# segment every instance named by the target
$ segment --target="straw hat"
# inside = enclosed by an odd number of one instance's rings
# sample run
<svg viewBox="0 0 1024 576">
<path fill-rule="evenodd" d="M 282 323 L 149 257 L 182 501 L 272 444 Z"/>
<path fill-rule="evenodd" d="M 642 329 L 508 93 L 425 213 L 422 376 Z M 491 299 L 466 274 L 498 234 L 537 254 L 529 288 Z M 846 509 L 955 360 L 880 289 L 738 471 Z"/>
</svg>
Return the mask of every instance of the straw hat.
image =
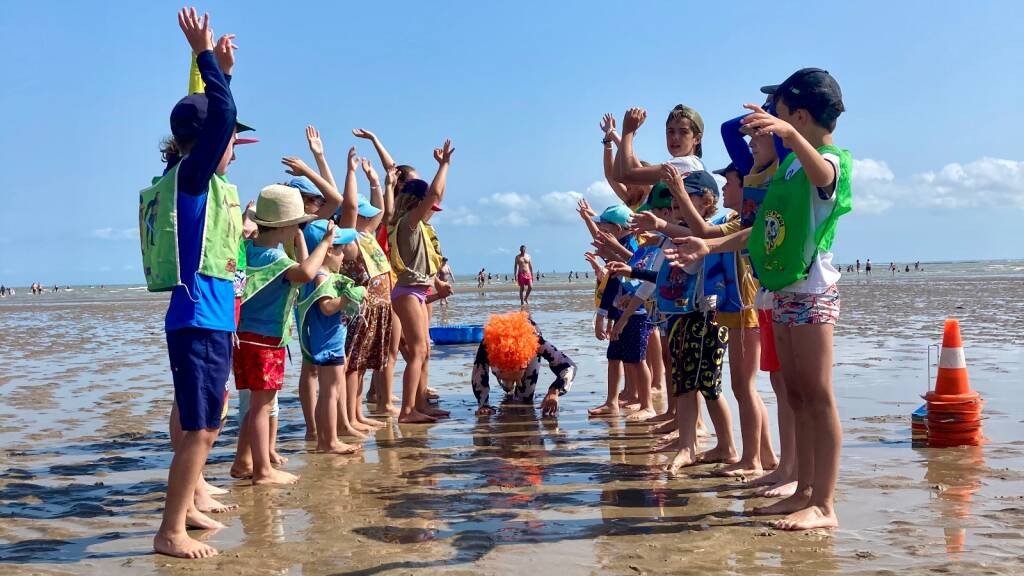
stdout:
<svg viewBox="0 0 1024 576">
<path fill-rule="evenodd" d="M 315 214 L 309 215 L 305 214 L 300 191 L 296 188 L 279 184 L 273 184 L 262 189 L 258 197 L 255 212 L 252 219 L 256 224 L 271 228 L 279 228 L 312 221 L 318 218 Z"/>
</svg>

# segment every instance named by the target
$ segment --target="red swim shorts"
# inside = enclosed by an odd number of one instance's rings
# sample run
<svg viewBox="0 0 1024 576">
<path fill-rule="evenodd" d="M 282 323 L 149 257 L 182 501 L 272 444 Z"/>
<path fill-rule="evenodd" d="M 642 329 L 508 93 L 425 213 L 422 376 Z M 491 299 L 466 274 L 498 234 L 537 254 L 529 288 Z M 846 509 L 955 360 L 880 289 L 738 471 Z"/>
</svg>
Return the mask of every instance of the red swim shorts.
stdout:
<svg viewBox="0 0 1024 576">
<path fill-rule="evenodd" d="M 284 378 L 286 349 L 280 346 L 280 339 L 247 332 L 238 332 L 239 346 L 234 352 L 233 369 L 235 377 L 236 389 L 241 390 L 278 391 L 282 389 Z"/>
<path fill-rule="evenodd" d="M 760 370 L 767 372 L 776 372 L 781 370 L 781 366 L 778 359 L 774 337 L 774 326 L 772 316 L 772 310 L 758 309 L 757 311 L 759 326 L 761 347 L 760 360 Z"/>
<path fill-rule="evenodd" d="M 517 282 L 519 286 L 524 287 L 531 286 L 533 279 L 531 274 L 527 273 L 520 273 L 517 277 Z"/>
</svg>

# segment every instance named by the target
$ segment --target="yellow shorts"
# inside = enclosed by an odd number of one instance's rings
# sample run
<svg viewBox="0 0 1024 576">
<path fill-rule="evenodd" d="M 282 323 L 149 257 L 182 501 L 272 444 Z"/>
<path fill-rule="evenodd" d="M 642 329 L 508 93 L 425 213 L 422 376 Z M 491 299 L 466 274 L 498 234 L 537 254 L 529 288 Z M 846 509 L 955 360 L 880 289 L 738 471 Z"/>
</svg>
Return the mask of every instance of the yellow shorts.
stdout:
<svg viewBox="0 0 1024 576">
<path fill-rule="evenodd" d="M 756 309 L 748 308 L 738 312 L 718 312 L 715 317 L 716 321 L 721 325 L 730 329 L 749 328 L 755 328 L 759 326 Z"/>
</svg>

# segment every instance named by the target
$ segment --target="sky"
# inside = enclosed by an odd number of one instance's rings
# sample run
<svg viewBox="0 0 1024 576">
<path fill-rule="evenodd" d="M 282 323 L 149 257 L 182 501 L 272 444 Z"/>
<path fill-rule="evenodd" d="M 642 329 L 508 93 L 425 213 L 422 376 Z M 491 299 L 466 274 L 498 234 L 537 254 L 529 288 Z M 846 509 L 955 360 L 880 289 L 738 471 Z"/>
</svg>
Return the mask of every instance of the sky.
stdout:
<svg viewBox="0 0 1024 576">
<path fill-rule="evenodd" d="M 1024 117 L 1019 110 L 1024 78 L 1024 40 L 1012 24 L 1024 17 L 1024 2 L 878 2 L 660 2 L 368 3 L 204 2 L 216 34 L 235 33 L 239 48 L 232 87 L 241 120 L 255 127 L 262 143 L 240 148 L 228 174 L 244 201 L 255 198 L 262 186 L 286 179 L 280 157 L 297 154 L 313 164 L 303 137 L 306 123 L 319 127 L 335 171 L 342 170 L 349 145 L 376 161 L 371 145 L 350 135 L 353 127 L 375 131 L 399 162 L 414 165 L 430 177 L 436 166 L 430 151 L 450 137 L 456 146 L 443 212 L 433 220 L 456 273 L 510 272 L 518 246 L 526 243 L 539 271 L 582 270 L 589 238 L 572 207 L 581 195 L 599 209 L 615 200 L 602 175 L 600 116 L 640 105 L 651 114 L 637 136 L 637 154 L 653 163 L 668 159 L 661 122 L 678 102 L 698 109 L 705 120 L 704 161 L 710 170 L 728 163 L 716 126 L 743 113 L 742 103 L 760 101 L 759 86 L 780 82 L 799 67 L 814 66 L 830 70 L 842 87 L 846 108 L 833 137 L 854 156 L 854 211 L 842 219 L 834 248 L 837 262 L 1024 258 L 1019 225 L 1024 215 Z M 137 194 L 161 169 L 158 142 L 169 133 L 168 112 L 186 90 L 190 50 L 176 23 L 177 3 L 153 2 L 6 2 L 0 21 L 7 72 L 0 86 L 0 144 L 4 181 L 0 214 L 0 283 L 8 285 L 143 283 L 137 228 Z"/>
</svg>

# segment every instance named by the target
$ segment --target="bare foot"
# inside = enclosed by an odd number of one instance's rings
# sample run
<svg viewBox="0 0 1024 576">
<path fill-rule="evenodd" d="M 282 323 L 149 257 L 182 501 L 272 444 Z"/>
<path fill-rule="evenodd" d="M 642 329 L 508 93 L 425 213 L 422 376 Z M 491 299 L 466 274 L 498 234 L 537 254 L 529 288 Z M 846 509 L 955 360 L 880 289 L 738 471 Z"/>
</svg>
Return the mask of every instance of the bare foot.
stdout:
<svg viewBox="0 0 1024 576">
<path fill-rule="evenodd" d="M 339 435 L 348 436 L 355 438 L 357 440 L 363 440 L 367 439 L 367 435 L 353 427 L 339 427 Z"/>
<path fill-rule="evenodd" d="M 761 466 L 752 464 L 747 462 L 740 461 L 735 463 L 718 468 L 713 471 L 711 475 L 723 477 L 733 477 L 754 478 L 759 477 L 764 475 L 764 470 Z"/>
<path fill-rule="evenodd" d="M 654 434 L 669 434 L 675 431 L 678 436 L 678 430 L 675 421 L 671 420 L 655 428 L 650 431 Z"/>
<path fill-rule="evenodd" d="M 386 423 L 381 421 L 370 418 L 365 418 L 360 419 L 361 423 L 372 428 L 382 428 L 386 426 Z"/>
<path fill-rule="evenodd" d="M 225 526 L 220 522 L 213 519 L 196 509 L 192 507 L 186 514 L 186 527 L 190 529 L 213 530 L 223 529 Z"/>
<path fill-rule="evenodd" d="M 800 510 L 807 508 L 811 497 L 810 489 L 800 493 L 796 493 L 780 501 L 768 506 L 754 509 L 752 514 L 761 515 L 787 515 Z"/>
<path fill-rule="evenodd" d="M 804 530 L 820 528 L 834 528 L 838 527 L 838 520 L 834 511 L 826 512 L 820 507 L 816 506 L 809 506 L 803 509 L 793 512 L 782 519 L 773 523 L 774 527 L 780 530 Z"/>
<path fill-rule="evenodd" d="M 754 492 L 754 496 L 773 498 L 787 498 L 794 495 L 796 491 L 797 483 L 796 481 L 784 481 L 768 486 L 766 486 Z"/>
<path fill-rule="evenodd" d="M 437 400 L 435 399 L 441 398 L 437 390 L 428 386 L 426 389 L 426 395 L 428 399 Z"/>
<path fill-rule="evenodd" d="M 649 423 L 654 424 L 660 424 L 664 422 L 672 421 L 674 425 L 675 415 L 668 412 L 665 412 L 654 417 L 648 420 Z"/>
<path fill-rule="evenodd" d="M 697 463 L 696 460 L 696 450 L 694 446 L 689 446 L 678 451 L 678 452 L 666 469 L 669 474 L 674 475 L 678 474 L 682 468 L 691 466 Z"/>
<path fill-rule="evenodd" d="M 590 416 L 617 415 L 619 414 L 619 408 L 617 404 L 610 404 L 606 403 L 594 408 L 588 409 L 588 413 Z"/>
<path fill-rule="evenodd" d="M 270 460 L 272 465 L 277 466 L 282 466 L 288 462 L 288 458 L 281 455 L 275 450 L 270 451 Z"/>
<path fill-rule="evenodd" d="M 717 446 L 714 448 L 698 455 L 698 459 L 702 464 L 713 463 L 733 464 L 738 462 L 739 458 L 734 449 L 726 451 Z"/>
<path fill-rule="evenodd" d="M 272 468 L 270 474 L 265 477 L 258 477 L 254 476 L 252 481 L 253 485 L 283 485 L 294 484 L 299 480 L 299 476 L 283 471 Z"/>
<path fill-rule="evenodd" d="M 209 558 L 219 554 L 218 550 L 208 545 L 191 538 L 186 532 L 172 535 L 166 535 L 159 533 L 153 538 L 153 549 L 157 553 L 169 556 L 187 559 L 196 559 Z"/>
<path fill-rule="evenodd" d="M 677 441 L 679 434 L 677 429 L 666 434 L 656 441 L 653 447 L 653 451 L 661 451 L 668 447 L 676 447 Z"/>
<path fill-rule="evenodd" d="M 379 414 L 384 415 L 388 417 L 396 417 L 400 415 L 400 410 L 396 405 L 391 404 L 386 406 L 380 406 L 378 405 L 374 414 Z"/>
<path fill-rule="evenodd" d="M 226 505 L 214 499 L 207 493 L 202 493 L 197 490 L 194 502 L 195 507 L 199 512 L 210 513 L 222 513 L 237 508 L 237 505 Z"/>
<path fill-rule="evenodd" d="M 336 440 L 332 445 L 322 448 L 318 447 L 317 451 L 323 453 L 337 455 L 350 455 L 362 450 L 362 446 L 360 445 L 347 444 Z"/>
<path fill-rule="evenodd" d="M 350 420 L 350 426 L 354 429 L 359 432 L 364 436 L 368 431 L 369 433 L 373 428 L 360 421 L 356 420 Z"/>
<path fill-rule="evenodd" d="M 775 454 L 771 453 L 766 457 L 762 451 L 761 459 L 762 467 L 765 471 L 773 471 L 778 468 L 779 460 Z"/>
<path fill-rule="evenodd" d="M 434 418 L 439 419 L 446 418 L 450 417 L 450 413 L 451 412 L 431 407 L 427 407 L 427 408 L 420 410 L 425 414 Z"/>
<path fill-rule="evenodd" d="M 626 420 L 629 422 L 644 422 L 657 415 L 653 408 L 646 408 L 648 409 L 638 410 L 626 416 Z"/>
<path fill-rule="evenodd" d="M 710 437 L 710 433 L 705 426 L 697 426 L 696 436 L 699 438 L 706 438 Z"/>
<path fill-rule="evenodd" d="M 791 478 L 789 473 L 776 468 L 776 469 L 765 475 L 749 481 L 750 486 L 770 486 L 782 482 L 789 482 Z"/>
<path fill-rule="evenodd" d="M 307 429 L 304 439 L 304 440 L 308 442 L 315 441 L 317 440 L 316 435 L 316 431 L 314 430 Z"/>
<path fill-rule="evenodd" d="M 220 495 L 224 495 L 230 492 L 226 489 L 215 486 L 211 484 L 202 476 L 200 476 L 200 481 L 206 492 L 207 493 L 214 496 Z"/>
<path fill-rule="evenodd" d="M 232 478 L 239 479 L 246 479 L 251 478 L 253 473 L 251 463 L 249 467 L 240 466 L 234 463 L 229 470 L 229 474 Z"/>
<path fill-rule="evenodd" d="M 412 411 L 410 414 L 401 416 L 398 419 L 399 423 L 434 423 L 437 419 L 417 411 Z"/>
</svg>

